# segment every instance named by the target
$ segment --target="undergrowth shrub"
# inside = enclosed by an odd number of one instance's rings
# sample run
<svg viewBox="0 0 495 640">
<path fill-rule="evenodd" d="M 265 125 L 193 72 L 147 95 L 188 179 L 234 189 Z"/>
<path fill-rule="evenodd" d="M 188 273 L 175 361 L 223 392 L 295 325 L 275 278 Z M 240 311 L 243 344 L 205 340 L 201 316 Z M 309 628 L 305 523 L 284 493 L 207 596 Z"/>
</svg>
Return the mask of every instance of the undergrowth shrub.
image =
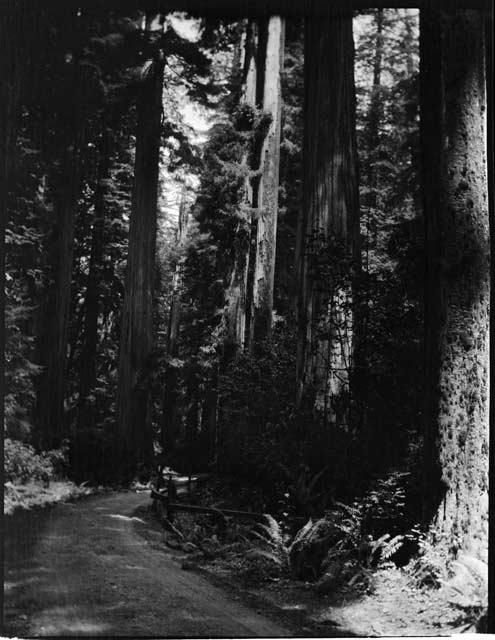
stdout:
<svg viewBox="0 0 495 640">
<path fill-rule="evenodd" d="M 448 556 L 445 536 L 439 533 L 432 526 L 427 532 L 418 526 L 414 526 L 406 536 L 406 537 L 413 540 L 417 546 L 418 551 L 407 567 L 409 573 L 418 587 L 424 587 L 437 589 L 441 587 L 449 576 L 452 558 Z"/>
<path fill-rule="evenodd" d="M 264 579 L 278 577 L 288 574 L 289 568 L 289 548 L 288 544 L 290 539 L 288 535 L 283 533 L 281 525 L 269 514 L 265 515 L 266 523 L 256 523 L 251 532 L 251 536 L 255 538 L 255 543 L 244 557 L 242 565 L 242 570 L 246 577 L 259 577 Z"/>
<path fill-rule="evenodd" d="M 59 449 L 36 453 L 34 447 L 26 443 L 6 437 L 4 445 L 4 467 L 5 479 L 10 482 L 23 483 L 36 480 L 46 482 L 64 475 L 67 467 L 67 450 L 65 446 Z"/>
<path fill-rule="evenodd" d="M 377 478 L 363 497 L 360 507 L 362 512 L 363 522 L 362 526 L 366 533 L 375 536 L 380 536 L 386 533 L 392 534 L 404 531 L 405 521 L 406 497 L 406 485 L 411 473 L 394 470 L 385 477 Z"/>
</svg>

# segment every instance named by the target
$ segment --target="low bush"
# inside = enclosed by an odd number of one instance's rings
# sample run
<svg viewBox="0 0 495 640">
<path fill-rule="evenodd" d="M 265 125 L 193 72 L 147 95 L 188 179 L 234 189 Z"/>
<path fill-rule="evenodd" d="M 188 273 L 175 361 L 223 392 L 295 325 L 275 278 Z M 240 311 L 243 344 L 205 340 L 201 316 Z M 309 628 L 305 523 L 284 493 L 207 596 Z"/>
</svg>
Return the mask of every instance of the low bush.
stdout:
<svg viewBox="0 0 495 640">
<path fill-rule="evenodd" d="M 53 476 L 54 472 L 53 464 L 47 456 L 42 454 L 37 454 L 34 448 L 30 445 L 19 441 L 6 438 L 4 446 L 4 469 L 6 481 L 23 483 L 35 480 L 47 481 Z"/>
</svg>

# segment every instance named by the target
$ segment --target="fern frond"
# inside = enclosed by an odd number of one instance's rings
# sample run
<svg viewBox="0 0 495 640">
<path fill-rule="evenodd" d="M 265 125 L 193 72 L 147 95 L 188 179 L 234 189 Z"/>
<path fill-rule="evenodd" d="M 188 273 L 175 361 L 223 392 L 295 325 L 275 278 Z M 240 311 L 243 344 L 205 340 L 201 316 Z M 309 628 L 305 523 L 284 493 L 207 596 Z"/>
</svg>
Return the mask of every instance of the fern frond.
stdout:
<svg viewBox="0 0 495 640">
<path fill-rule="evenodd" d="M 259 549 L 253 549 L 246 554 L 247 559 L 254 559 L 258 558 L 267 560 L 271 561 L 275 564 L 280 567 L 284 565 L 284 561 L 275 553 L 270 551 Z"/>
<path fill-rule="evenodd" d="M 295 537 L 290 546 L 290 548 L 292 548 L 297 544 L 303 539 L 304 539 L 313 526 L 313 522 L 311 518 L 310 518 L 306 524 L 298 531 Z"/>
<path fill-rule="evenodd" d="M 253 529 L 251 533 L 253 536 L 269 546 L 273 546 L 273 541 L 264 534 L 260 532 Z"/>
<path fill-rule="evenodd" d="M 404 537 L 403 535 L 397 535 L 389 541 L 382 547 L 381 558 L 383 560 L 387 560 L 395 554 L 400 548 L 403 545 Z"/>
<path fill-rule="evenodd" d="M 370 550 L 370 557 L 372 558 L 377 551 L 382 547 L 383 547 L 386 542 L 390 536 L 390 534 L 386 533 L 378 539 L 374 541 L 371 545 Z"/>
<path fill-rule="evenodd" d="M 282 534 L 278 523 L 270 514 L 265 514 L 265 518 L 268 524 L 256 523 L 252 533 L 257 533 L 262 535 L 266 540 L 271 542 L 277 545 L 283 545 L 284 543 Z M 256 536 L 260 538 L 260 535 Z"/>
<path fill-rule="evenodd" d="M 153 59 L 148 59 L 142 66 L 140 70 L 140 78 L 144 80 L 145 79 L 146 79 L 151 72 L 154 63 Z"/>
</svg>

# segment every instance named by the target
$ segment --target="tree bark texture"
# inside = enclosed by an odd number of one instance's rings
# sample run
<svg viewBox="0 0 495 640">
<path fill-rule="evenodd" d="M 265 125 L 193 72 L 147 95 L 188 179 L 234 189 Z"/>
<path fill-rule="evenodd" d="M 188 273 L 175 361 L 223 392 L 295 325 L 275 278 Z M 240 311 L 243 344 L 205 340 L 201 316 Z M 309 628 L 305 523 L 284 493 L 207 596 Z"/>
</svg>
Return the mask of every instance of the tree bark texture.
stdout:
<svg viewBox="0 0 495 640">
<path fill-rule="evenodd" d="M 236 351 L 270 334 L 272 320 L 274 272 L 276 249 L 281 118 L 281 95 L 280 76 L 283 60 L 285 24 L 280 16 L 273 16 L 266 20 L 250 20 L 247 25 L 244 50 L 243 73 L 244 77 L 242 102 L 269 115 L 272 120 L 263 139 L 254 139 L 252 152 L 246 162 L 249 173 L 245 183 L 245 209 L 244 232 L 240 239 L 227 293 L 226 334 L 228 343 L 234 344 Z"/>
<path fill-rule="evenodd" d="M 451 551 L 468 550 L 485 559 L 488 548 L 488 440 L 489 418 L 489 229 L 487 189 L 485 66 L 483 20 L 480 12 L 469 10 L 423 10 L 421 16 L 420 30 L 421 76 L 421 125 L 424 205 L 427 249 L 425 311 L 425 515 L 448 542 Z"/>
<path fill-rule="evenodd" d="M 244 218 L 239 225 L 234 256 L 234 263 L 226 293 L 226 308 L 224 316 L 224 341 L 227 347 L 227 357 L 243 348 L 245 339 L 247 304 L 246 298 L 249 263 L 251 215 L 253 192 L 249 177 L 247 177 L 245 183 Z M 256 55 L 258 44 L 258 26 L 256 20 L 249 20 L 246 29 L 242 66 L 243 72 L 242 102 L 250 106 L 254 109 L 256 105 L 256 89 L 258 72 Z M 247 165 L 248 160 L 246 155 L 245 161 Z"/>
<path fill-rule="evenodd" d="M 298 222 L 298 243 L 297 252 L 299 291 L 298 303 L 299 329 L 297 364 L 298 394 L 299 401 L 311 389 L 315 408 L 323 412 L 331 422 L 347 422 L 346 412 L 349 404 L 349 378 L 353 362 L 353 334 L 352 287 L 353 271 L 359 249 L 359 206 L 355 125 L 355 99 L 353 57 L 352 12 L 328 13 L 323 16 L 306 18 L 305 37 L 305 113 L 303 207 Z"/>
<path fill-rule="evenodd" d="M 167 338 L 167 350 L 169 357 L 174 358 L 178 355 L 178 344 L 181 310 L 181 302 L 180 291 L 181 283 L 182 255 L 187 235 L 189 211 L 186 198 L 186 190 L 184 186 L 179 207 L 179 214 L 177 236 L 177 245 L 179 249 L 179 262 L 176 266 L 173 278 L 172 289 L 172 295 Z M 180 430 L 181 417 L 178 405 L 180 396 L 179 383 L 179 372 L 175 363 L 169 363 L 166 368 L 161 420 L 161 442 L 166 454 L 170 453 L 175 447 Z"/>
<path fill-rule="evenodd" d="M 213 464 L 217 462 L 218 452 L 218 436 L 217 429 L 219 404 L 218 381 L 218 366 L 217 364 L 206 389 L 205 398 L 203 404 L 201 420 L 201 438 L 203 457 L 203 463 Z"/>
<path fill-rule="evenodd" d="M 370 103 L 367 120 L 367 126 L 368 152 L 371 157 L 376 157 L 376 150 L 380 142 L 379 129 L 383 110 L 381 92 L 382 89 L 381 84 L 383 49 L 383 24 L 384 20 L 383 9 L 377 9 L 375 16 L 376 40 L 373 64 L 373 84 Z M 367 206 L 371 209 L 376 209 L 377 205 L 377 201 L 379 178 L 374 162 L 370 162 L 367 179 L 369 192 Z"/>
<path fill-rule="evenodd" d="M 80 429 L 92 426 L 94 419 L 94 414 L 91 408 L 91 402 L 88 397 L 95 388 L 97 374 L 96 363 L 98 339 L 98 321 L 100 297 L 100 276 L 104 252 L 105 213 L 106 197 L 110 175 L 109 131 L 105 128 L 102 134 L 101 141 L 98 149 L 99 157 L 97 168 L 97 179 L 94 196 L 94 218 L 91 243 L 90 259 L 86 290 L 83 335 L 83 344 L 81 352 L 78 424 Z"/>
<path fill-rule="evenodd" d="M 177 236 L 176 240 L 179 253 L 179 260 L 174 272 L 172 284 L 172 293 L 167 340 L 167 351 L 172 357 L 177 355 L 181 308 L 180 294 L 182 265 L 182 255 L 184 248 L 187 235 L 189 211 L 186 196 L 186 188 L 184 187 L 181 195 L 181 199 L 179 207 L 179 212 Z"/>
<path fill-rule="evenodd" d="M 152 434 L 150 398 L 145 380 L 149 357 L 153 347 L 153 292 L 157 215 L 158 180 L 162 106 L 163 60 L 156 58 L 144 79 L 138 106 L 138 121 L 136 139 L 135 173 L 129 233 L 129 246 L 123 311 L 122 315 L 117 397 L 117 448 L 131 466 L 138 460 L 144 462 L 152 457 Z"/>
<path fill-rule="evenodd" d="M 45 449 L 59 447 L 66 434 L 64 403 L 67 366 L 67 349 L 70 312 L 74 235 L 80 185 L 80 150 L 84 136 L 83 101 L 83 80 L 80 61 L 78 16 L 74 10 L 69 17 L 73 45 L 69 85 L 71 89 L 63 112 L 68 121 L 67 129 L 60 142 L 59 155 L 59 167 L 54 177 L 54 224 L 49 244 L 51 279 L 39 310 L 38 362 L 44 369 L 38 383 L 36 413 L 38 444 Z"/>
<path fill-rule="evenodd" d="M 271 118 L 270 126 L 262 145 L 260 163 L 261 175 L 258 190 L 258 207 L 256 231 L 256 253 L 254 266 L 251 317 L 250 325 L 251 333 L 249 340 L 250 345 L 270 335 L 272 324 L 273 296 L 276 249 L 280 151 L 281 121 L 282 102 L 281 93 L 281 70 L 283 66 L 285 26 L 283 18 L 273 15 L 268 21 L 264 64 L 262 108 Z"/>
</svg>

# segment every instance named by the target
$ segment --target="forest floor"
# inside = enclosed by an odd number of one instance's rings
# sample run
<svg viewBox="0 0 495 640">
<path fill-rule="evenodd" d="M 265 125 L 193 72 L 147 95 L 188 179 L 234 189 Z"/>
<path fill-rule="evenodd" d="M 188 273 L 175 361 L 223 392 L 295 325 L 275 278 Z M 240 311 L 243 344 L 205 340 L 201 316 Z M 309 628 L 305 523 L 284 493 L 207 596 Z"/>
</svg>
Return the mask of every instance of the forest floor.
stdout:
<svg viewBox="0 0 495 640">
<path fill-rule="evenodd" d="M 286 578 L 256 586 L 245 585 L 246 593 L 256 593 L 258 598 L 278 609 L 296 614 L 303 628 L 309 630 L 318 627 L 333 628 L 335 633 L 346 628 L 348 636 L 434 636 L 477 631 L 471 623 L 466 621 L 465 613 L 454 606 L 449 594 L 440 590 L 418 589 L 413 586 L 409 577 L 401 570 L 388 568 L 375 572 L 373 589 L 365 593 L 354 594 L 351 589 L 341 589 L 334 593 L 322 595 L 315 589 L 315 585 Z M 225 585 L 239 588 L 235 569 L 209 565 L 204 567 L 203 571 L 221 577 Z"/>
<path fill-rule="evenodd" d="M 216 584 L 236 594 L 241 599 L 287 616 L 300 630 L 302 636 L 433 636 L 472 632 L 476 632 L 476 620 L 479 616 L 484 595 L 476 592 L 475 586 L 473 599 L 468 589 L 477 582 L 465 567 L 457 579 L 438 587 L 419 586 L 409 567 L 399 568 L 390 562 L 372 571 L 366 571 L 363 578 L 348 582 L 332 591 L 322 592 L 317 583 L 294 580 L 286 570 L 278 577 L 267 575 L 262 563 L 255 564 L 250 571 L 246 559 L 251 553 L 250 545 L 232 543 L 236 538 L 235 531 L 230 536 L 230 544 L 217 546 L 209 553 L 212 538 L 211 531 L 201 540 L 200 534 L 209 527 L 190 514 L 176 514 L 176 529 L 185 534 L 183 542 L 177 546 L 177 537 L 170 532 L 162 532 L 161 546 L 168 545 L 171 556 L 185 568 L 206 576 Z M 149 511 L 142 511 L 141 516 L 149 522 L 150 532 L 159 524 Z M 237 527 L 237 539 L 242 539 L 243 526 L 231 525 Z"/>
<path fill-rule="evenodd" d="M 160 526 L 144 520 L 139 514 L 147 512 L 150 503 L 149 492 L 121 491 L 42 509 L 20 510 L 5 519 L 5 634 L 21 637 L 53 635 L 132 636 L 213 637 L 292 636 L 298 633 L 293 625 L 285 624 L 286 616 L 270 615 L 269 608 L 244 604 L 236 595 L 214 586 L 202 576 L 182 570 L 165 550 Z"/>
<path fill-rule="evenodd" d="M 364 593 L 355 591 L 351 588 L 343 588 L 331 594 L 320 594 L 314 583 L 298 581 L 290 578 L 282 578 L 259 582 L 254 579 L 241 580 L 235 559 L 230 558 L 199 564 L 187 562 L 187 554 L 176 553 L 171 556 L 189 569 L 207 576 L 216 584 L 236 594 L 242 599 L 287 615 L 302 631 L 302 636 L 337 636 L 341 637 L 364 636 L 427 636 L 450 635 L 456 633 L 477 632 L 465 608 L 458 606 L 450 590 L 417 588 L 404 570 L 389 567 L 375 572 L 372 589 Z"/>
<path fill-rule="evenodd" d="M 180 637 L 205 636 L 243 637 L 247 636 L 320 637 L 443 635 L 473 630 L 466 621 L 466 608 L 460 607 L 452 589 L 417 589 L 407 572 L 390 566 L 375 573 L 366 591 L 355 584 L 328 594 L 319 593 L 315 584 L 298 581 L 288 578 L 257 579 L 256 572 L 248 577 L 243 573 L 239 554 L 212 556 L 206 561 L 194 561 L 194 545 L 172 548 L 166 544 L 169 537 L 151 512 L 149 491 L 113 492 L 42 509 L 20 510 L 6 518 L 5 631 L 19 637 L 38 635 L 162 635 Z"/>
</svg>

